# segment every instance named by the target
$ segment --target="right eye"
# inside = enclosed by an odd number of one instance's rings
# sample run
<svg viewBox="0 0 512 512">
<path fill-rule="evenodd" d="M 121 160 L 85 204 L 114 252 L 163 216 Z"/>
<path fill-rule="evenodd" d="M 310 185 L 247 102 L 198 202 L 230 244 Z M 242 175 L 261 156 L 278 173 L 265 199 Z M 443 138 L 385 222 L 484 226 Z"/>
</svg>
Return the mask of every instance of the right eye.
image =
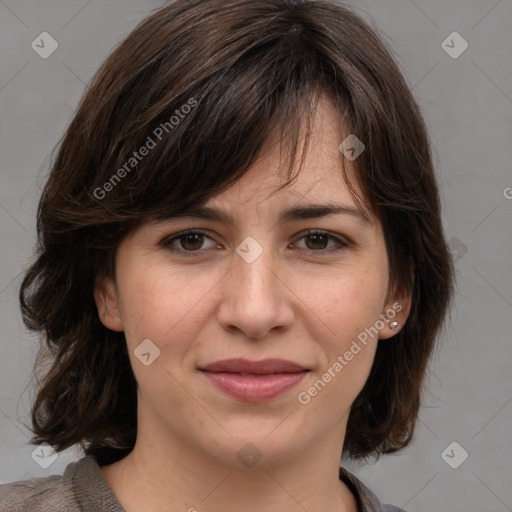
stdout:
<svg viewBox="0 0 512 512">
<path fill-rule="evenodd" d="M 192 256 L 196 253 L 203 252 L 200 250 L 203 245 L 205 238 L 212 240 L 205 232 L 198 230 L 188 230 L 166 238 L 160 243 L 164 248 L 173 252 L 187 256 Z M 177 243 L 182 247 L 176 247 Z"/>
</svg>

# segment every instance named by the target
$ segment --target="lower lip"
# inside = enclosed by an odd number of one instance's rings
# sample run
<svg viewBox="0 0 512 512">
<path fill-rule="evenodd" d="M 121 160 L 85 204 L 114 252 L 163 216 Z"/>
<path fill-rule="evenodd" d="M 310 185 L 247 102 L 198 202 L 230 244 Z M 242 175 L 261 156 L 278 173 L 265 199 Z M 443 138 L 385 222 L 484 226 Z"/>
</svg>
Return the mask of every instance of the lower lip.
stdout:
<svg viewBox="0 0 512 512">
<path fill-rule="evenodd" d="M 259 402 L 272 399 L 287 391 L 299 383 L 308 372 L 304 371 L 295 373 L 288 373 L 265 375 L 242 376 L 236 373 L 212 372 L 203 371 L 203 374 L 216 386 L 221 390 L 233 397 L 248 402 Z"/>
</svg>

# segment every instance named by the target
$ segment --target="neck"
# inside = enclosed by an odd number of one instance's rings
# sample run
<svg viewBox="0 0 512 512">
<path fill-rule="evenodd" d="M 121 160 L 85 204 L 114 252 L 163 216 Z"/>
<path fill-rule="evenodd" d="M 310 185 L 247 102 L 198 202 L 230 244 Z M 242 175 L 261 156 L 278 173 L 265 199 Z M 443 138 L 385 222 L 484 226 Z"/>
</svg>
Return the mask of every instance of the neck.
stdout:
<svg viewBox="0 0 512 512">
<path fill-rule="evenodd" d="M 132 452 L 120 461 L 101 468 L 101 472 L 126 512 L 138 511 L 201 512 L 217 510 L 243 510 L 249 512 L 264 510 L 268 512 L 329 510 L 339 512 L 357 512 L 356 499 L 346 485 L 338 479 L 341 454 L 332 450 L 332 438 L 305 449 L 291 459 L 277 463 L 256 464 L 252 467 L 230 465 L 213 459 L 183 442 L 169 441 L 169 437 L 155 435 L 155 431 L 148 431 L 139 425 L 137 441 Z"/>
</svg>

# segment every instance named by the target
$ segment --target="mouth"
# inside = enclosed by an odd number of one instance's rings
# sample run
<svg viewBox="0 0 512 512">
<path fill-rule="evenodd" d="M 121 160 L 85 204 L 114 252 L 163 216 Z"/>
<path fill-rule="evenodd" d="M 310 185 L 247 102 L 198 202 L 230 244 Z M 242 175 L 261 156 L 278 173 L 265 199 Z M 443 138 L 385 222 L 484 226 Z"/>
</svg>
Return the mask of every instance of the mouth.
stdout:
<svg viewBox="0 0 512 512">
<path fill-rule="evenodd" d="M 245 402 L 260 402 L 272 399 L 286 392 L 298 384 L 310 370 L 297 363 L 280 359 L 267 359 L 260 361 L 251 361 L 244 359 L 229 359 L 212 363 L 199 369 L 207 379 L 215 385 L 217 389 L 232 397 Z"/>
</svg>

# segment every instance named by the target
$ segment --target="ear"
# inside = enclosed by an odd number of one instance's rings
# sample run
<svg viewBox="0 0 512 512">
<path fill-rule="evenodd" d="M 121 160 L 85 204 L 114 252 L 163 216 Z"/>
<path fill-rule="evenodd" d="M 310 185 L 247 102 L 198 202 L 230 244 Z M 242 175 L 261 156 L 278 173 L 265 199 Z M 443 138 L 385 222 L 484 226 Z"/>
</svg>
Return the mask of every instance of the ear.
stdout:
<svg viewBox="0 0 512 512">
<path fill-rule="evenodd" d="M 388 339 L 397 334 L 404 326 L 408 318 L 411 307 L 411 292 L 407 293 L 401 292 L 403 293 L 392 293 L 389 295 L 384 308 L 381 314 L 381 319 L 385 326 L 379 331 L 378 339 L 383 340 Z M 397 328 L 392 329 L 393 323 L 391 322 L 398 322 Z"/>
<path fill-rule="evenodd" d="M 108 277 L 96 278 L 94 289 L 94 299 L 97 307 L 99 318 L 104 326 L 114 331 L 124 331 L 123 327 L 118 300 L 115 285 L 112 278 Z"/>
</svg>

